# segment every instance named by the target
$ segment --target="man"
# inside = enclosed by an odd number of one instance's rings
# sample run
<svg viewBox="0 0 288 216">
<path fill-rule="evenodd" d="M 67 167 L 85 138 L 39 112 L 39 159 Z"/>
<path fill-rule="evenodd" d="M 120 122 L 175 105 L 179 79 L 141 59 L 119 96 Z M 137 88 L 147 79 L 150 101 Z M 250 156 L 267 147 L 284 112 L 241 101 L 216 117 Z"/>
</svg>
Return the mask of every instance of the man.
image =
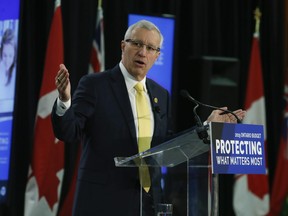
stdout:
<svg viewBox="0 0 288 216">
<path fill-rule="evenodd" d="M 114 157 L 126 157 L 134 155 L 140 151 L 141 136 L 142 118 L 139 117 L 138 92 L 135 88 L 136 84 L 141 83 L 144 88 L 144 100 L 149 108 L 145 115 L 145 119 L 149 119 L 145 137 L 151 137 L 148 142 L 151 147 L 161 143 L 167 138 L 169 129 L 170 107 L 169 94 L 166 90 L 150 79 L 146 77 L 147 73 L 159 56 L 163 40 L 162 34 L 154 24 L 144 20 L 142 20 L 129 27 L 121 44 L 122 55 L 121 62 L 112 69 L 102 73 L 86 75 L 81 79 L 71 102 L 71 90 L 68 71 L 64 65 L 60 65 L 60 69 L 55 79 L 55 83 L 59 93 L 59 97 L 55 103 L 52 114 L 52 121 L 55 134 L 57 138 L 66 142 L 81 140 L 83 144 L 73 211 L 74 216 L 104 215 L 109 216 L 115 215 L 122 216 L 135 216 L 139 215 L 140 204 L 139 195 L 140 182 L 137 168 L 123 168 L 115 167 Z M 220 115 L 221 111 L 213 111 L 207 121 L 219 121 L 234 122 L 235 118 L 231 115 Z M 240 118 L 244 118 L 245 112 L 239 109 L 235 113 Z M 149 195 L 149 187 L 146 193 L 143 189 L 143 193 Z"/>
</svg>

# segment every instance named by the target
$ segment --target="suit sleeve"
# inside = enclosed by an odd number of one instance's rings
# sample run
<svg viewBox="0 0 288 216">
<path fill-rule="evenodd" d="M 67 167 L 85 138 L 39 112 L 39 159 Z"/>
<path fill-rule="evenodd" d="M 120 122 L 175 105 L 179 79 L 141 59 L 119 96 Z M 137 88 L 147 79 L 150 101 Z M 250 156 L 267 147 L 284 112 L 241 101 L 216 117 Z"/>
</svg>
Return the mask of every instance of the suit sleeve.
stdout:
<svg viewBox="0 0 288 216">
<path fill-rule="evenodd" d="M 88 76 L 84 76 L 80 81 L 78 86 L 74 94 L 72 99 L 72 103 L 71 107 L 67 110 L 63 116 L 58 116 L 56 113 L 57 99 L 55 102 L 53 107 L 51 116 L 52 120 L 52 124 L 55 136 L 60 140 L 67 142 L 71 142 L 80 141 L 82 136 L 82 132 L 85 126 L 87 119 L 94 113 L 97 99 L 95 91 L 93 91 L 93 84 L 91 80 Z"/>
</svg>

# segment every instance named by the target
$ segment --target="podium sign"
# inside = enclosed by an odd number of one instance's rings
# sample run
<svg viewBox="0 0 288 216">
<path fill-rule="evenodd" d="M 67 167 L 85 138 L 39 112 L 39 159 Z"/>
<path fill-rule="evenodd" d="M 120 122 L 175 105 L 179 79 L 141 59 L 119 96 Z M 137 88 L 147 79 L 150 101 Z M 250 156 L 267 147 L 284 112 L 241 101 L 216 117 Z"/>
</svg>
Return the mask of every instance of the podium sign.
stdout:
<svg viewBox="0 0 288 216">
<path fill-rule="evenodd" d="M 263 125 L 241 124 L 221 123 L 211 122 L 210 125 L 211 156 L 212 160 L 212 173 L 219 174 L 266 174 L 265 150 L 264 143 L 264 134 Z"/>
<path fill-rule="evenodd" d="M 139 216 L 171 215 L 171 213 L 161 214 L 163 206 L 169 207 L 169 211 L 173 210 L 173 215 L 182 216 L 190 216 L 197 215 L 206 216 L 211 215 L 211 211 L 218 212 L 218 204 L 214 205 L 214 201 L 211 195 L 218 186 L 211 183 L 211 168 L 208 163 L 209 159 L 209 150 L 210 146 L 204 143 L 198 136 L 196 130 L 191 129 L 166 142 L 144 152 L 128 157 L 114 157 L 116 167 L 125 167 L 130 168 L 142 166 L 148 166 L 151 179 L 151 187 L 148 195 L 139 184 L 140 205 Z M 152 199 L 147 202 L 147 197 Z"/>
</svg>

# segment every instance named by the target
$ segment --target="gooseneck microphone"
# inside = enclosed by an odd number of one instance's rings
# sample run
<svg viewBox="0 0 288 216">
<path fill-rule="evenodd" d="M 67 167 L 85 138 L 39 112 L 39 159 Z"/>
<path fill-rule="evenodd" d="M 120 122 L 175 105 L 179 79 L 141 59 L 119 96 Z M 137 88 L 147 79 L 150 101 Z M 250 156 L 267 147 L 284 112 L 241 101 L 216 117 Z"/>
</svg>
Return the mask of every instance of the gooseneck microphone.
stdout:
<svg viewBox="0 0 288 216">
<path fill-rule="evenodd" d="M 203 126 L 203 124 L 199 116 L 196 111 L 196 110 L 199 106 L 201 104 L 197 102 L 199 101 L 194 100 L 190 95 L 187 90 L 181 90 L 180 94 L 185 98 L 195 103 L 196 105 L 193 109 L 194 116 L 196 121 L 197 126 L 199 127 Z"/>
<path fill-rule="evenodd" d="M 223 111 L 223 113 L 221 113 L 221 115 L 230 113 L 231 114 L 236 118 L 237 122 L 238 123 L 242 123 L 241 121 L 235 113 L 229 110 L 214 106 L 202 103 L 198 101 L 191 96 L 187 90 L 181 90 L 180 93 L 183 97 L 195 103 L 197 105 L 194 107 L 198 107 L 199 105 L 214 109 Z M 197 115 L 198 117 L 196 117 L 200 119 L 199 116 Z M 195 112 L 194 113 L 195 115 Z"/>
<path fill-rule="evenodd" d="M 196 121 L 197 126 L 196 131 L 198 135 L 198 136 L 205 144 L 209 144 L 210 143 L 208 134 L 207 129 L 208 131 L 208 125 L 204 126 L 199 116 L 196 111 L 196 110 L 201 104 L 197 102 L 199 101 L 193 100 L 193 99 L 188 92 L 189 91 L 183 90 L 181 90 L 180 94 L 185 98 L 186 98 L 191 101 L 193 101 L 196 105 L 193 109 L 194 117 Z"/>
</svg>

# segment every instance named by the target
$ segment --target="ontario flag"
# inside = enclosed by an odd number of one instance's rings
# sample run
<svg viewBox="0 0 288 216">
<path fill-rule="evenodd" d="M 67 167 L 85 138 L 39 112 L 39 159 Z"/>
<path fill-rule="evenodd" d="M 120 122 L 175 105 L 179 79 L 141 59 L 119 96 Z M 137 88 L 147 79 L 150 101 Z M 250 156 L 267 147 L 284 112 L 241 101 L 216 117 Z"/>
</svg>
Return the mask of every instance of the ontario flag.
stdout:
<svg viewBox="0 0 288 216">
<path fill-rule="evenodd" d="M 235 175 L 233 198 L 233 203 L 234 211 L 237 216 L 262 216 L 266 215 L 269 211 L 269 199 L 268 174 L 251 174 L 247 175 L 245 174 L 243 175 Z M 244 107 L 247 112 L 246 116 L 243 122 L 245 124 L 258 124 L 264 126 L 264 131 L 265 149 L 266 147 L 266 116 L 265 101 L 263 84 L 262 71 L 260 52 L 259 43 L 259 33 L 254 33 L 251 52 L 247 86 L 245 103 Z"/>
<path fill-rule="evenodd" d="M 104 30 L 104 23 L 103 10 L 101 5 L 98 6 L 96 22 L 96 27 L 93 36 L 92 46 L 90 60 L 89 69 L 89 73 L 100 72 L 105 70 L 105 59 Z"/>
<path fill-rule="evenodd" d="M 288 139 L 287 135 L 288 129 L 288 72 L 287 70 L 286 78 L 286 82 L 284 88 L 284 93 L 285 107 L 283 115 L 282 136 L 280 142 L 278 153 L 278 160 L 274 177 L 271 196 L 271 207 L 270 211 L 269 216 L 281 215 L 285 216 L 288 215 L 288 187 Z"/>
<path fill-rule="evenodd" d="M 63 37 L 61 4 L 60 0 L 55 0 L 55 8 L 50 30 L 46 52 L 46 56 L 42 81 L 39 98 L 35 123 L 34 138 L 32 157 L 30 163 L 25 195 L 25 216 L 49 216 L 56 215 L 58 210 L 59 194 L 61 190 L 63 173 L 64 157 L 64 144 L 55 138 L 52 128 L 51 117 L 50 117 L 53 104 L 58 95 L 55 85 L 55 75 L 64 59 L 63 50 Z"/>
</svg>

